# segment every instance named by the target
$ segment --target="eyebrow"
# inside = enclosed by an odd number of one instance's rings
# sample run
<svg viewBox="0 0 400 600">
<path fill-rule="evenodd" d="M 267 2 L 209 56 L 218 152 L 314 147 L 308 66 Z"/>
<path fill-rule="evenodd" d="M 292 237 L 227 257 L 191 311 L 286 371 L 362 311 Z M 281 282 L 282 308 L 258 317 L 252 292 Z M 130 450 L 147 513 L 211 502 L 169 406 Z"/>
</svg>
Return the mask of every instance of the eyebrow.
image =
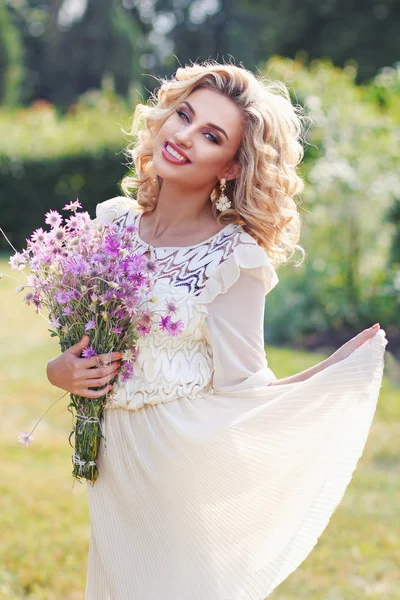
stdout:
<svg viewBox="0 0 400 600">
<path fill-rule="evenodd" d="M 206 124 L 206 125 L 211 127 L 221 132 L 226 138 L 228 141 L 228 137 L 224 129 L 210 122 Z M 189 102 L 185 101 L 181 104 L 186 104 L 189 109 L 193 115 L 194 117 L 196 114 L 192 106 Z"/>
</svg>

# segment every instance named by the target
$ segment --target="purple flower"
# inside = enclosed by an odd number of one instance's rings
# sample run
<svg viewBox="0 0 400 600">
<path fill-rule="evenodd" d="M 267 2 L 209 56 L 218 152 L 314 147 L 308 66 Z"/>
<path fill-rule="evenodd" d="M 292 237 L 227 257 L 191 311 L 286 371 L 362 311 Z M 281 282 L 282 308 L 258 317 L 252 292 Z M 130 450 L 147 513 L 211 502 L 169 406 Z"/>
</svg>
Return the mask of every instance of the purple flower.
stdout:
<svg viewBox="0 0 400 600">
<path fill-rule="evenodd" d="M 61 290 L 56 293 L 56 300 L 59 304 L 63 305 L 68 303 L 66 302 L 69 302 L 70 298 L 70 293 L 64 290 Z"/>
<path fill-rule="evenodd" d="M 105 239 L 104 248 L 107 253 L 111 256 L 115 258 L 119 256 L 119 251 L 120 245 L 118 237 L 115 235 L 107 235 Z"/>
<path fill-rule="evenodd" d="M 45 215 L 45 222 L 51 226 L 53 228 L 58 228 L 60 225 L 62 221 L 62 217 L 57 211 L 51 210 Z"/>
<path fill-rule="evenodd" d="M 166 309 L 168 313 L 170 313 L 175 314 L 177 311 L 178 309 L 177 304 L 171 301 L 167 301 L 166 304 Z"/>
<path fill-rule="evenodd" d="M 90 358 L 97 355 L 97 354 L 93 347 L 92 346 L 88 346 L 82 350 L 81 356 L 84 358 Z"/>
<path fill-rule="evenodd" d="M 96 264 L 101 263 L 99 264 L 104 265 L 107 261 L 107 259 L 105 255 L 99 252 L 97 252 L 91 256 L 90 259 L 90 260 L 92 264 Z"/>
<path fill-rule="evenodd" d="M 175 337 L 176 336 L 182 332 L 184 328 L 184 324 L 182 320 L 179 320 L 174 322 L 170 321 L 167 325 L 167 330 L 169 334 L 170 335 Z"/>
<path fill-rule="evenodd" d="M 75 212 L 79 209 L 83 208 L 82 207 L 78 198 L 74 202 L 72 201 L 64 206 L 63 210 L 67 210 Z"/>
<path fill-rule="evenodd" d="M 122 262 L 125 273 L 128 277 L 140 271 L 145 268 L 147 261 L 146 257 L 139 255 L 133 256 L 127 256 Z"/>
<path fill-rule="evenodd" d="M 21 432 L 18 437 L 18 440 L 19 442 L 27 447 L 29 446 L 32 440 L 34 440 L 34 437 L 30 434 L 27 432 Z"/>
<path fill-rule="evenodd" d="M 162 317 L 159 324 L 160 329 L 164 331 L 168 331 L 168 328 L 171 322 L 171 318 L 168 314 L 166 317 Z"/>
<path fill-rule="evenodd" d="M 85 330 L 86 332 L 91 330 L 96 328 L 96 323 L 94 319 L 90 319 L 85 325 Z"/>
<path fill-rule="evenodd" d="M 145 270 L 150 273 L 155 273 L 158 271 L 158 267 L 156 263 L 154 261 L 148 260 L 146 266 L 145 265 Z"/>
<path fill-rule="evenodd" d="M 70 306 L 66 306 L 64 309 L 62 314 L 65 316 L 69 316 L 69 315 L 73 314 L 73 310 Z"/>
<path fill-rule="evenodd" d="M 33 292 L 29 291 L 25 293 L 24 300 L 25 301 L 27 305 L 29 305 L 33 302 L 34 296 Z"/>
<path fill-rule="evenodd" d="M 133 364 L 130 360 L 129 362 L 125 362 L 123 366 L 121 367 L 120 372 L 121 377 L 123 384 L 127 381 L 132 377 L 133 373 Z"/>
<path fill-rule="evenodd" d="M 145 278 L 143 274 L 141 273 L 133 273 L 129 278 L 132 283 L 138 286 L 141 286 L 145 282 Z"/>
<path fill-rule="evenodd" d="M 35 292 L 33 299 L 33 304 L 34 302 L 36 312 L 39 313 L 42 307 L 40 295 L 38 292 Z"/>
<path fill-rule="evenodd" d="M 113 327 L 111 331 L 117 335 L 120 335 L 122 333 L 123 329 L 122 327 L 115 327 L 114 329 Z"/>
<path fill-rule="evenodd" d="M 104 303 L 112 301 L 114 298 L 115 293 L 111 290 L 108 290 L 103 294 L 101 302 L 103 305 Z"/>
</svg>

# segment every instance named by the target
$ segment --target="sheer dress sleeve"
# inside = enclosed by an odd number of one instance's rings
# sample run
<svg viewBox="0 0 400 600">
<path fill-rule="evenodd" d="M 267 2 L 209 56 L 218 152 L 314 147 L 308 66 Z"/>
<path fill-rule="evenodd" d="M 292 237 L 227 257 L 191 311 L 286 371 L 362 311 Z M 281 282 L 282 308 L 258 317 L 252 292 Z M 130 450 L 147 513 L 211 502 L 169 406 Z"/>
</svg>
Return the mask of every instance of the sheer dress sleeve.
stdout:
<svg viewBox="0 0 400 600">
<path fill-rule="evenodd" d="M 276 377 L 269 367 L 264 346 L 264 329 L 265 295 L 279 282 L 272 265 L 265 269 L 265 265 L 249 268 L 244 268 L 237 262 L 236 281 L 223 293 L 217 294 L 213 300 L 207 305 L 206 336 L 212 350 L 214 367 L 213 386 L 216 393 L 262 387 L 268 386 Z"/>
</svg>

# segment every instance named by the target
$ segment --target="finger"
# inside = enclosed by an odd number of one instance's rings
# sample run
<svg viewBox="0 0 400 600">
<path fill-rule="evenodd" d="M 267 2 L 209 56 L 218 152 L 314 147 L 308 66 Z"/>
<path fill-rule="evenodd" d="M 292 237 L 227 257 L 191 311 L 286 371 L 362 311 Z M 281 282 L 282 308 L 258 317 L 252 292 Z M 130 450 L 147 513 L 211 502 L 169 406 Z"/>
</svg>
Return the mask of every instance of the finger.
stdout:
<svg viewBox="0 0 400 600">
<path fill-rule="evenodd" d="M 86 333 L 78 343 L 70 347 L 67 351 L 73 354 L 78 357 L 82 356 L 81 355 L 82 350 L 89 344 L 89 337 Z"/>
<path fill-rule="evenodd" d="M 118 376 L 118 371 L 116 371 L 104 377 L 98 379 L 94 379 L 88 380 L 84 382 L 84 385 L 89 388 L 95 387 L 102 386 L 109 383 L 117 374 Z"/>
<path fill-rule="evenodd" d="M 374 328 L 373 326 L 362 331 L 357 337 L 361 338 L 363 340 L 368 339 L 374 336 L 379 331 L 379 327 Z"/>
<path fill-rule="evenodd" d="M 111 361 L 112 362 L 118 360 L 122 358 L 122 354 L 117 352 L 111 352 L 113 353 L 98 355 L 94 356 L 88 359 L 80 359 L 85 362 L 85 367 L 96 367 L 99 362 L 99 358 L 103 363 L 105 362 L 107 363 Z"/>
<path fill-rule="evenodd" d="M 99 390 L 95 390 L 87 388 L 86 388 L 82 390 L 77 394 L 85 398 L 98 398 L 107 394 L 112 388 L 111 384 Z"/>
<path fill-rule="evenodd" d="M 121 365 L 118 361 L 109 365 L 98 368 L 92 368 L 88 369 L 83 372 L 83 378 L 86 379 L 88 378 L 93 379 L 97 379 L 102 378 L 119 369 Z"/>
<path fill-rule="evenodd" d="M 108 353 L 99 355 L 99 358 L 104 362 L 111 362 L 116 360 L 120 360 L 122 357 L 122 353 L 118 352 L 110 352 Z"/>
</svg>

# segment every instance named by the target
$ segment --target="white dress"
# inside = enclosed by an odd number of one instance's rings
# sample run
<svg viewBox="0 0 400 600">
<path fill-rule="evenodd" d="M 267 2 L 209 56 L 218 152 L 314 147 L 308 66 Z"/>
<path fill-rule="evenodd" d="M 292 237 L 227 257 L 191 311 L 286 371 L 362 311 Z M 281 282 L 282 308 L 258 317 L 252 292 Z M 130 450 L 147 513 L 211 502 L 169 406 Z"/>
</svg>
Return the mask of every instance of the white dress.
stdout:
<svg viewBox="0 0 400 600">
<path fill-rule="evenodd" d="M 91 522 L 86 591 L 86 600 L 264 600 L 311 552 L 343 497 L 364 448 L 375 411 L 382 378 L 386 340 L 383 329 L 346 358 L 302 382 L 269 387 L 275 376 L 268 366 L 264 348 L 263 329 L 265 296 L 279 281 L 268 255 L 240 225 L 229 225 L 203 243 L 183 248 L 152 248 L 134 231 L 137 252 L 148 253 L 159 262 L 161 271 L 157 279 L 155 294 L 162 310 L 167 299 L 179 303 L 179 316 L 187 326 L 176 338 L 158 330 L 142 338 L 132 381 L 114 385 L 114 395 L 105 409 L 104 428 L 107 450 L 101 442 L 98 482 L 87 486 Z M 132 201 L 116 197 L 97 206 L 97 221 L 139 225 L 140 213 Z"/>
</svg>

